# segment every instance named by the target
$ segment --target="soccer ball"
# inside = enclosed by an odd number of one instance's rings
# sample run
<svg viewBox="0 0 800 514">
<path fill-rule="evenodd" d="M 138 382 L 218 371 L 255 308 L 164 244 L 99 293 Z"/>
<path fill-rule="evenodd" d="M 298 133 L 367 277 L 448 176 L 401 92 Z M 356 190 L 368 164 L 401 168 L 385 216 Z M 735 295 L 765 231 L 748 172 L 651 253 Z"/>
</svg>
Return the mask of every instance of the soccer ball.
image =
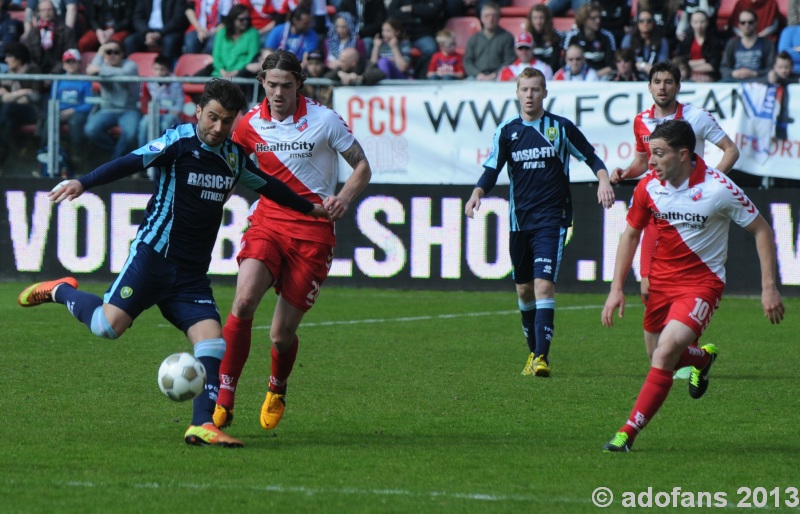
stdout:
<svg viewBox="0 0 800 514">
<path fill-rule="evenodd" d="M 202 363 L 189 353 L 176 353 L 166 358 L 162 363 L 158 372 L 158 384 L 162 392 L 171 400 L 180 402 L 192 399 L 202 392 L 205 386 L 206 378 L 206 371 Z"/>
</svg>

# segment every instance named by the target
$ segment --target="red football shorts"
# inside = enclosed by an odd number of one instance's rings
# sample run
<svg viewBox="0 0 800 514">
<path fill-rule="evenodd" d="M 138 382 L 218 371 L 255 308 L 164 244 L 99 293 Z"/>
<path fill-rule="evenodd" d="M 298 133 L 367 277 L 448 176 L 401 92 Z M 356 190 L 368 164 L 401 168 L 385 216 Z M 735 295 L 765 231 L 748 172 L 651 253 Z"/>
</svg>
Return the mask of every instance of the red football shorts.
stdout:
<svg viewBox="0 0 800 514">
<path fill-rule="evenodd" d="M 667 291 L 651 289 L 644 318 L 644 330 L 653 333 L 659 333 L 664 329 L 669 321 L 676 320 L 690 327 L 699 338 L 708 325 L 714 312 L 718 307 L 722 296 L 723 288 L 695 287 L 688 288 L 677 288 Z"/>
<path fill-rule="evenodd" d="M 260 227 L 250 227 L 243 235 L 237 260 L 240 264 L 243 259 L 250 258 L 263 262 L 275 279 L 274 290 L 290 304 L 303 312 L 307 312 L 314 304 L 319 293 L 321 285 L 327 277 L 333 258 L 333 246 L 319 242 L 293 238 L 289 234 Z"/>
<path fill-rule="evenodd" d="M 650 274 L 652 259 L 657 247 L 658 237 L 658 232 L 652 219 L 644 229 L 643 232 L 640 245 L 640 274 L 642 278 L 647 278 Z"/>
</svg>

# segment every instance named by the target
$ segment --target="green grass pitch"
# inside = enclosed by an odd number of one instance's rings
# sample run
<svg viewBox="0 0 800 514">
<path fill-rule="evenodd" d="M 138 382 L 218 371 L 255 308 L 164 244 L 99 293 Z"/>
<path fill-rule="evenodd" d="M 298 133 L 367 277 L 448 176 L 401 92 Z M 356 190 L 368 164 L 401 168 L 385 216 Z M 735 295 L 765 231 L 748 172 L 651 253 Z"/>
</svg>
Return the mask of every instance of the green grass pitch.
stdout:
<svg viewBox="0 0 800 514">
<path fill-rule="evenodd" d="M 627 417 L 648 369 L 641 333 L 642 309 L 637 297 L 629 296 L 626 317 L 609 330 L 599 323 L 603 295 L 558 295 L 551 379 L 520 376 L 527 355 L 512 285 L 503 293 L 437 292 L 326 288 L 299 332 L 301 350 L 289 385 L 286 416 L 276 431 L 262 431 L 258 419 L 269 371 L 268 330 L 275 295 L 266 296 L 256 319 L 252 354 L 240 384 L 234 424 L 228 432 L 246 442 L 243 449 L 189 447 L 181 439 L 191 417 L 191 403 L 173 403 L 161 394 L 156 383 L 157 366 L 170 353 L 189 350 L 188 341 L 151 308 L 116 342 L 95 338 L 60 305 L 20 309 L 14 299 L 25 283 L 1 283 L 0 288 L 2 330 L 2 466 L 0 470 L 0 512 L 284 512 L 288 513 L 545 512 L 549 513 L 628 512 L 620 502 L 627 491 L 725 492 L 729 512 L 745 497 L 741 487 L 765 487 L 770 512 L 792 511 L 789 487 L 799 488 L 798 387 L 800 300 L 787 299 L 787 320 L 774 327 L 763 317 L 758 298 L 725 298 L 703 340 L 721 348 L 707 395 L 699 401 L 689 398 L 686 381 L 677 381 L 665 405 L 628 454 L 603 454 L 600 449 Z M 611 506 L 601 510 L 592 503 L 592 492 L 603 485 L 616 495 Z M 224 319 L 230 307 L 233 289 L 217 285 L 215 292 Z M 101 294 L 106 285 L 85 283 L 82 288 Z M 694 508 L 692 512 L 717 512 L 721 509 Z"/>
</svg>

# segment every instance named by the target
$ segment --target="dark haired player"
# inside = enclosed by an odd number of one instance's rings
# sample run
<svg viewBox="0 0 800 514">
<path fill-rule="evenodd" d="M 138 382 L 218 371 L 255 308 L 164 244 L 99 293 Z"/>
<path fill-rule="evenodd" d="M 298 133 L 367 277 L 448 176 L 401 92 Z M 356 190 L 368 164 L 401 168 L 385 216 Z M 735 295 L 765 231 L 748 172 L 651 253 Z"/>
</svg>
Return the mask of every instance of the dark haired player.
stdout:
<svg viewBox="0 0 800 514">
<path fill-rule="evenodd" d="M 103 297 L 77 290 L 77 281 L 71 277 L 35 284 L 25 289 L 18 298 L 20 306 L 29 307 L 48 302 L 62 303 L 97 336 L 112 339 L 120 337 L 144 310 L 157 305 L 166 319 L 186 334 L 194 346 L 194 353 L 207 369 L 206 390 L 193 400 L 193 420 L 184 437 L 187 444 L 241 447 L 242 442 L 227 435 L 213 425 L 212 418 L 219 387 L 219 366 L 226 347 L 207 272 L 223 213 L 223 205 L 236 185 L 240 184 L 296 211 L 298 217 L 328 217 L 327 211 L 292 192 L 282 181 L 261 172 L 242 147 L 228 139 L 234 120 L 246 106 L 246 99 L 237 85 L 222 79 L 212 79 L 207 83 L 197 108 L 198 125 L 182 124 L 129 154 L 101 166 L 79 179 L 61 182 L 50 194 L 51 201 L 73 200 L 90 188 L 110 183 L 151 167 L 158 169 L 154 178 L 155 192 L 149 202 L 124 268 Z"/>
<path fill-rule="evenodd" d="M 604 326 L 612 326 L 614 312 L 618 307 L 620 318 L 624 313 L 625 302 L 623 284 L 631 266 L 641 232 L 653 220 L 658 242 L 651 269 L 650 294 L 644 320 L 645 339 L 648 347 L 653 347 L 651 367 L 628 420 L 604 448 L 608 452 L 629 452 L 635 438 L 654 416 L 667 397 L 673 382 L 673 371 L 684 366 L 692 366 L 689 388 L 690 397 L 697 399 L 704 395 L 708 387 L 710 370 L 718 354 L 716 346 L 708 344 L 700 348 L 691 345 L 705 330 L 721 299 L 725 283 L 725 264 L 728 247 L 728 233 L 731 220 L 755 236 L 761 271 L 763 313 L 773 323 L 779 323 L 784 317 L 784 307 L 776 285 L 776 252 L 773 231 L 754 205 L 734 183 L 718 170 L 708 167 L 695 152 L 696 142 L 693 127 L 685 120 L 670 120 L 656 127 L 650 137 L 650 165 L 653 171 L 637 184 L 627 218 L 628 223 L 618 246 L 613 280 L 602 314 Z"/>
<path fill-rule="evenodd" d="M 694 131 L 696 139 L 695 153 L 703 158 L 705 141 L 709 141 L 722 150 L 724 154 L 715 168 L 727 174 L 733 167 L 739 156 L 739 151 L 735 144 L 719 125 L 713 115 L 702 109 L 689 104 L 682 104 L 676 100 L 681 88 L 681 76 L 679 68 L 669 62 L 658 62 L 650 68 L 648 88 L 654 101 L 653 107 L 638 114 L 634 120 L 633 128 L 636 144 L 636 153 L 632 162 L 626 169 L 615 168 L 610 176 L 613 184 L 625 179 L 639 177 L 647 171 L 650 152 L 648 141 L 651 133 L 659 124 L 672 119 L 682 119 L 690 123 Z M 641 243 L 640 258 L 641 289 L 642 299 L 646 305 L 649 291 L 649 277 L 652 259 L 657 243 L 654 227 L 650 226 L 644 230 Z M 688 378 L 689 368 L 685 368 L 683 374 L 676 372 L 676 378 Z M 652 357 L 654 347 L 647 346 L 648 356 Z"/>
<path fill-rule="evenodd" d="M 243 236 L 238 256 L 239 268 L 235 298 L 223 331 L 228 347 L 220 369 L 221 387 L 213 422 L 219 427 L 229 426 L 233 418 L 235 392 L 239 378 L 250 351 L 253 317 L 264 294 L 273 286 L 278 297 L 271 324 L 271 369 L 267 394 L 261 410 L 260 421 L 264 429 L 275 429 L 284 414 L 287 385 L 296 357 L 299 343 L 296 332 L 304 315 L 314 304 L 331 265 L 335 243 L 334 225 L 327 220 L 309 219 L 262 197 L 250 218 L 251 225 Z M 299 59 L 291 52 L 279 50 L 266 57 L 258 77 L 266 93 L 266 99 L 247 113 L 235 129 L 233 139 L 256 157 L 261 167 L 286 183 L 298 194 L 315 203 L 323 203 L 334 222 L 346 214 L 353 199 L 363 191 L 371 177 L 370 166 L 362 148 L 342 118 L 335 112 L 300 94 L 305 79 Z M 339 154 L 354 170 L 336 195 Z"/>
<path fill-rule="evenodd" d="M 599 179 L 598 202 L 608 209 L 614 202 L 614 195 L 605 166 L 583 134 L 571 121 L 543 110 L 543 100 L 547 97 L 546 80 L 540 69 L 526 68 L 518 75 L 516 92 L 520 105 L 520 115 L 502 122 L 495 131 L 492 152 L 484 163 L 484 171 L 465 207 L 465 215 L 471 218 L 480 207 L 481 199 L 493 188 L 502 169 L 507 166 L 511 183 L 510 216 L 510 251 L 523 329 L 530 352 L 522 374 L 543 377 L 550 377 L 549 350 L 554 331 L 555 287 L 567 231 L 572 224 L 572 207 L 569 172 L 570 155 L 586 163 Z"/>
</svg>

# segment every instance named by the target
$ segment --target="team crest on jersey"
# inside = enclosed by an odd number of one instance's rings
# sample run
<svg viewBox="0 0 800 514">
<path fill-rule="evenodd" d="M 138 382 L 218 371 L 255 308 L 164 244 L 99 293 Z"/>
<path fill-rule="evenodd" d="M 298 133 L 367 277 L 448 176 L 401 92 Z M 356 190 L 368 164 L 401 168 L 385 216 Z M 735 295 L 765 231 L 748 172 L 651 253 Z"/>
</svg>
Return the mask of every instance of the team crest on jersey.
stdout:
<svg viewBox="0 0 800 514">
<path fill-rule="evenodd" d="M 518 140 L 519 136 L 517 132 L 513 132 L 511 136 L 511 141 L 515 141 Z"/>
<path fill-rule="evenodd" d="M 308 128 L 308 120 L 304 117 L 299 120 L 296 124 L 296 129 L 301 132 Z"/>
<path fill-rule="evenodd" d="M 545 132 L 545 135 L 548 140 L 552 142 L 555 141 L 558 135 L 558 129 L 555 127 L 548 127 Z"/>
<path fill-rule="evenodd" d="M 698 188 L 691 188 L 689 191 L 690 197 L 693 201 L 697 201 L 701 199 L 702 197 L 702 189 Z"/>
<path fill-rule="evenodd" d="M 236 169 L 237 163 L 237 157 L 235 153 L 231 152 L 227 154 L 227 162 L 229 166 L 232 170 Z"/>
<path fill-rule="evenodd" d="M 121 289 L 120 296 L 124 299 L 126 299 L 132 296 L 133 292 L 132 288 L 128 287 L 130 286 L 126 286 Z"/>
<path fill-rule="evenodd" d="M 149 145 L 148 149 L 153 152 L 158 152 L 162 151 L 165 147 L 164 143 L 159 141 L 157 141 Z"/>
</svg>

